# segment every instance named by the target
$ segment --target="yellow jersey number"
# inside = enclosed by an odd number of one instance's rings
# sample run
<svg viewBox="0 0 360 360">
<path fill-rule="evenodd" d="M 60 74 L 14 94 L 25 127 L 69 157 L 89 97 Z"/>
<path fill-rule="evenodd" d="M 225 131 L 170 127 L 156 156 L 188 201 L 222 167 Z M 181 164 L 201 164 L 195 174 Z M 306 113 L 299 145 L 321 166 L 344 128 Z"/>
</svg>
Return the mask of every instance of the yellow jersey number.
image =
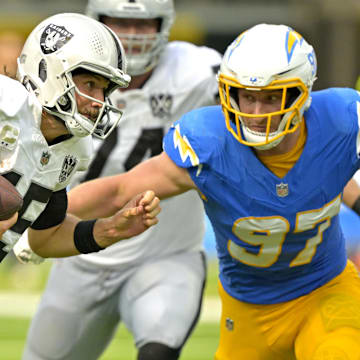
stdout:
<svg viewBox="0 0 360 360">
<path fill-rule="evenodd" d="M 271 216 L 269 217 L 250 217 L 240 218 L 235 221 L 233 225 L 232 231 L 237 238 L 246 243 L 260 248 L 256 254 L 248 251 L 240 245 L 228 239 L 228 250 L 231 256 L 246 265 L 266 268 L 274 264 L 278 259 L 281 253 L 283 244 L 290 227 L 288 220 L 281 216 Z M 330 225 L 332 217 L 339 213 L 341 202 L 341 195 L 338 195 L 336 198 L 319 209 L 304 211 L 296 214 L 296 221 L 294 233 L 297 233 L 313 229 L 318 226 L 317 234 L 313 237 L 307 240 L 304 247 L 292 261 L 289 266 L 291 267 L 303 265 L 309 263 L 312 259 L 316 252 L 317 247 L 322 241 L 323 237 L 323 233 Z"/>
</svg>

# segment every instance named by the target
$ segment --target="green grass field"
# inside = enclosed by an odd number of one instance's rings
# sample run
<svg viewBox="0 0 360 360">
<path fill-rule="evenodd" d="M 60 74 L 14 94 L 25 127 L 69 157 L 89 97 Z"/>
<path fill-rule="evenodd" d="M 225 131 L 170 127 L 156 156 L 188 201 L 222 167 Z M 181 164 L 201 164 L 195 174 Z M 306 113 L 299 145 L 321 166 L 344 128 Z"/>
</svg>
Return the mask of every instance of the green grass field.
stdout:
<svg viewBox="0 0 360 360">
<path fill-rule="evenodd" d="M 17 360 L 21 359 L 22 349 L 23 349 L 27 328 L 30 322 L 30 318 L 0 317 L 0 336 L 1 360 Z M 218 325 L 214 323 L 200 323 L 187 343 L 182 353 L 181 360 L 209 360 L 213 358 L 216 348 L 218 340 Z M 123 326 L 120 326 L 115 338 L 100 360 L 132 360 L 136 359 L 134 346 L 131 337 Z M 78 359 L 85 360 L 87 359 Z"/>
<path fill-rule="evenodd" d="M 29 265 L 14 265 L 11 258 L 3 262 L 0 267 L 0 298 L 2 298 L 0 318 L 0 338 L 1 360 L 20 360 L 31 316 L 36 306 L 36 302 L 44 286 L 51 263 L 50 260 L 39 266 Z M 181 360 L 208 360 L 213 358 L 218 343 L 219 333 L 218 321 L 211 317 L 202 316 L 200 321 L 182 352 Z M 122 324 L 118 330 L 113 341 L 101 358 L 101 360 L 134 360 L 136 353 L 132 338 Z M 214 310 L 208 307 L 213 303 L 206 300 L 217 300 L 217 262 L 211 262 L 209 266 L 204 308 L 202 313 L 210 313 Z"/>
</svg>

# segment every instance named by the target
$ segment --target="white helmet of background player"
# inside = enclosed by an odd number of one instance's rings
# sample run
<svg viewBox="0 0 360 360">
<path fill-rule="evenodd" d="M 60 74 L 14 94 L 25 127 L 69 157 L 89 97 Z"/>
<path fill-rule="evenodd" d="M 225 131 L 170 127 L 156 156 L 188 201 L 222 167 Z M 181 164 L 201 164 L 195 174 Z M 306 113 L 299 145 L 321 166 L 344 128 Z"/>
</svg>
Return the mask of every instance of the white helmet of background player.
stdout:
<svg viewBox="0 0 360 360">
<path fill-rule="evenodd" d="M 84 15 L 72 13 L 65 13 L 52 16 L 41 22 L 31 33 L 26 41 L 18 61 L 18 70 L 17 77 L 28 89 L 36 95 L 44 110 L 62 120 L 71 134 L 80 138 L 91 134 L 102 139 L 106 138 L 115 127 L 121 118 L 122 112 L 108 102 L 110 93 L 119 87 L 127 87 L 131 78 L 126 73 L 126 62 L 122 46 L 116 35 L 106 26 Z M 103 105 L 95 122 L 80 114 L 77 109 L 75 93 L 85 97 L 90 98 L 78 90 L 72 79 L 73 71 L 88 71 L 102 76 L 111 82 L 105 94 L 104 102 L 93 99 Z"/>
<path fill-rule="evenodd" d="M 316 79 L 316 58 L 313 48 L 304 39 L 301 35 L 286 25 L 277 25 L 259 24 L 244 32 L 226 49 L 218 76 L 221 104 L 225 116 L 227 128 L 240 143 L 250 146 L 254 146 L 260 150 L 266 150 L 279 144 L 286 134 L 294 132 L 302 120 L 304 111 L 310 106 L 311 100 L 310 94 L 313 84 Z M 255 91 L 264 90 L 283 90 L 281 109 L 277 112 L 262 114 L 246 114 L 239 110 L 237 92 L 240 87 Z M 258 118 L 260 116 L 267 117 L 267 131 L 263 133 L 251 130 L 243 122 L 242 117 Z M 272 116 L 282 115 L 280 125 L 276 131 L 270 132 L 270 124 Z"/>
<path fill-rule="evenodd" d="M 102 16 L 131 19 L 159 19 L 159 29 L 156 35 L 151 34 L 125 34 L 117 33 L 124 45 L 128 62 L 128 73 L 131 75 L 139 75 L 148 72 L 157 64 L 160 55 L 168 40 L 170 29 L 173 23 L 175 15 L 173 0 L 88 0 L 86 12 L 87 15 L 101 21 Z M 136 52 L 131 51 L 136 48 Z"/>
</svg>

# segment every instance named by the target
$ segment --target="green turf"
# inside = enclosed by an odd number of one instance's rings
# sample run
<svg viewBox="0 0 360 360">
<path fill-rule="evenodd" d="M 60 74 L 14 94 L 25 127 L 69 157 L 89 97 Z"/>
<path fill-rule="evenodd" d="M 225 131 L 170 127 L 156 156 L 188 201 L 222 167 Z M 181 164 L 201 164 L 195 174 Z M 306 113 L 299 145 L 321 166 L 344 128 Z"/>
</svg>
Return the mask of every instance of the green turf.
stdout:
<svg viewBox="0 0 360 360">
<path fill-rule="evenodd" d="M 51 260 L 47 260 L 40 265 L 24 265 L 20 263 L 14 258 L 8 255 L 0 265 L 0 291 L 18 291 L 41 292 L 46 283 L 48 273 L 52 263 Z M 217 287 L 218 269 L 217 260 L 212 259 L 208 261 L 208 277 L 206 287 L 206 295 L 214 296 L 218 296 Z"/>
<path fill-rule="evenodd" d="M 29 319 L 8 317 L 0 317 L 0 338 L 1 360 L 17 360 L 21 359 L 21 355 L 24 344 L 27 329 L 31 320 Z M 214 323 L 200 323 L 187 343 L 182 353 L 181 360 L 209 360 L 213 358 L 218 341 L 218 325 Z M 124 327 L 121 325 L 112 342 L 100 360 L 134 360 L 136 354 L 132 338 Z"/>
<path fill-rule="evenodd" d="M 182 352 L 181 360 L 208 360 L 213 359 L 218 341 L 218 324 L 213 324 L 203 323 L 198 325 Z M 117 333 L 115 338 L 107 350 L 101 358 L 101 360 L 133 360 L 137 357 L 135 356 L 136 352 L 131 337 L 123 327 L 121 327 Z"/>
<path fill-rule="evenodd" d="M 19 264 L 10 257 L 3 262 L 0 267 L 0 291 L 13 292 L 15 293 L 19 291 L 33 293 L 41 292 L 46 282 L 48 272 L 51 265 L 51 261 L 47 261 L 40 266 Z M 22 351 L 25 341 L 27 330 L 30 323 L 30 318 L 6 317 L 0 317 L 0 336 L 1 360 L 20 360 Z M 181 360 L 212 360 L 218 343 L 219 333 L 219 325 L 216 323 L 199 323 L 182 352 Z M 100 360 L 135 360 L 135 350 L 132 338 L 124 326 L 120 326 L 112 342 Z M 217 262 L 211 261 L 208 268 L 208 279 L 206 289 L 206 296 L 217 296 Z"/>
</svg>

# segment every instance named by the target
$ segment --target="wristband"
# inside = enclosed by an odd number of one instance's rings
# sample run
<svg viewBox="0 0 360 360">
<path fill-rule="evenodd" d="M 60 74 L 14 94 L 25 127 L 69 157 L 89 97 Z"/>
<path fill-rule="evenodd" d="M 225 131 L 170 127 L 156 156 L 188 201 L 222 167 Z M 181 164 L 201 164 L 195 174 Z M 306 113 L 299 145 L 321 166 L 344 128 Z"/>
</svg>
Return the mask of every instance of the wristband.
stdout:
<svg viewBox="0 0 360 360">
<path fill-rule="evenodd" d="M 83 221 L 78 222 L 75 228 L 74 233 L 74 244 L 76 248 L 80 253 L 85 254 L 96 252 L 105 249 L 97 244 L 94 238 L 93 234 L 93 230 L 96 219 L 95 220 Z"/>
<path fill-rule="evenodd" d="M 360 215 L 360 195 L 356 200 L 352 207 L 352 210 L 355 212 L 359 215 Z"/>
</svg>

